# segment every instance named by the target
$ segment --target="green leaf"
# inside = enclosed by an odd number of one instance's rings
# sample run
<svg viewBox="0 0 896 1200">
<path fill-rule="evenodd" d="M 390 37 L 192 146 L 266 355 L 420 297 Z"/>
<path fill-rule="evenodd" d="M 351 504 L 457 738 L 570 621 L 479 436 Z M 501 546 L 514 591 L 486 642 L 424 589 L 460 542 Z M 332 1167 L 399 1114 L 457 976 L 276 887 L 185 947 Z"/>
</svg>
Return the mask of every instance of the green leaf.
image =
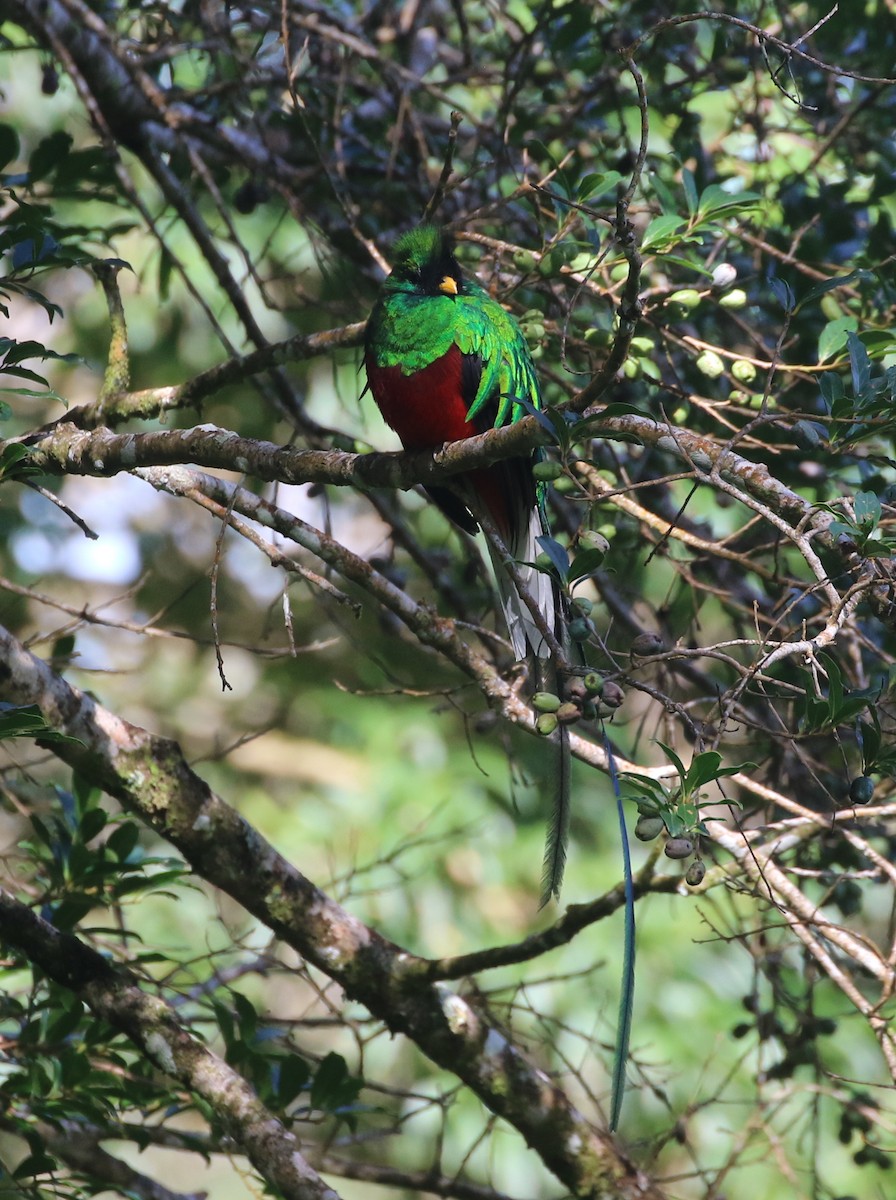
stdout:
<svg viewBox="0 0 896 1200">
<path fill-rule="evenodd" d="M 682 761 L 674 750 L 664 743 L 658 741 L 658 744 L 673 764 L 675 767 L 680 779 L 682 788 L 684 789 L 687 777 L 687 771 Z"/>
<path fill-rule="evenodd" d="M 553 538 L 547 535 L 541 535 L 536 538 L 536 542 L 549 559 L 561 580 L 566 581 L 570 565 L 569 557 L 565 548 Z"/>
<path fill-rule="evenodd" d="M 252 1041 L 258 1029 L 258 1015 L 254 1006 L 248 998 L 241 993 L 235 992 L 231 995 L 241 1038 L 246 1041 Z"/>
<path fill-rule="evenodd" d="M 49 174 L 58 166 L 68 153 L 73 143 L 73 139 L 71 135 L 63 131 L 56 131 L 40 141 L 31 155 L 29 161 L 29 176 L 32 183 L 43 178 Z"/>
<path fill-rule="evenodd" d="M 335 1113 L 353 1103 L 357 1097 L 363 1085 L 362 1081 L 351 1076 L 344 1058 L 335 1052 L 329 1052 L 321 1062 L 315 1074 L 311 1089 L 310 1102 L 312 1107 L 326 1112 Z"/>
<path fill-rule="evenodd" d="M 13 475 L 17 473 L 16 468 L 24 465 L 30 454 L 29 448 L 20 443 L 11 443 L 4 446 L 0 456 L 0 477 Z"/>
<path fill-rule="evenodd" d="M 795 295 L 790 285 L 785 281 L 777 277 L 773 276 L 769 278 L 769 285 L 773 293 L 783 308 L 788 312 L 793 312 L 795 305 Z"/>
<path fill-rule="evenodd" d="M 871 382 L 871 362 L 864 344 L 856 334 L 849 332 L 846 336 L 854 393 L 857 398 L 863 396 L 869 391 Z"/>
<path fill-rule="evenodd" d="M 105 828 L 107 821 L 107 814 L 100 808 L 94 808 L 85 813 L 81 818 L 79 832 L 84 843 L 89 842 Z"/>
<path fill-rule="evenodd" d="M 12 1178 L 18 1180 L 25 1179 L 44 1174 L 51 1174 L 57 1171 L 57 1162 L 44 1151 L 27 1155 L 18 1165 L 12 1174 Z"/>
<path fill-rule="evenodd" d="M 688 212 L 692 216 L 697 212 L 699 204 L 698 195 L 695 179 L 693 173 L 686 167 L 682 169 L 681 176 Z"/>
<path fill-rule="evenodd" d="M 577 553 L 569 568 L 565 579 L 569 584 L 594 574 L 600 568 L 606 557 L 603 551 L 595 549 L 587 549 Z"/>
<path fill-rule="evenodd" d="M 717 751 L 705 751 L 694 755 L 685 777 L 685 792 L 693 793 L 706 784 L 718 778 L 722 757 Z"/>
<path fill-rule="evenodd" d="M 844 316 L 828 322 L 823 328 L 818 338 L 818 358 L 822 363 L 840 353 L 846 345 L 847 333 L 857 328 L 857 318 L 849 316 Z M 823 381 L 836 376 L 826 375 L 821 377 Z"/>
<path fill-rule="evenodd" d="M 36 372 L 29 369 L 16 366 L 8 366 L 4 364 L 0 364 L 0 373 L 25 380 L 48 387 L 48 380 L 43 376 Z M 5 391 L 21 391 L 21 389 L 5 389 Z"/>
<path fill-rule="evenodd" d="M 579 183 L 575 198 L 580 203 L 614 190 L 622 180 L 622 175 L 616 171 L 610 171 L 585 174 Z"/>
<path fill-rule="evenodd" d="M 106 842 L 107 849 L 122 863 L 126 861 L 138 843 L 140 832 L 139 826 L 134 821 L 126 821 L 115 829 Z"/>
<path fill-rule="evenodd" d="M 862 330 L 857 336 L 872 358 L 881 358 L 896 352 L 896 333 L 893 329 L 883 330 Z"/>
<path fill-rule="evenodd" d="M 279 1063 L 279 1068 L 277 1076 L 277 1097 L 281 1108 L 286 1108 L 307 1086 L 311 1075 L 309 1067 L 305 1060 L 296 1054 L 291 1053 Z"/>
<path fill-rule="evenodd" d="M 675 235 L 681 232 L 685 224 L 684 220 L 677 215 L 666 214 L 653 219 L 648 225 L 644 233 L 641 247 L 642 251 L 654 251 L 663 246 L 670 244 L 676 240 Z"/>
<path fill-rule="evenodd" d="M 557 413 L 549 413 L 535 406 L 529 398 L 524 396 L 515 396 L 511 398 L 513 404 L 522 408 L 527 415 L 534 417 L 545 431 L 549 433 L 554 441 L 561 445 L 560 438 L 561 434 L 569 443 L 569 436 L 564 422 L 561 415 Z M 561 431 L 558 422 L 564 427 Z"/>
<path fill-rule="evenodd" d="M 0 169 L 4 168 L 19 155 L 20 146 L 18 134 L 12 126 L 5 124 L 0 124 Z"/>
<path fill-rule="evenodd" d="M 228 1048 L 235 1042 L 235 1028 L 232 1014 L 229 1008 L 219 1001 L 215 1000 L 212 1005 L 220 1032 L 226 1047 Z"/>
<path fill-rule="evenodd" d="M 829 693 L 828 702 L 830 715 L 835 716 L 842 705 L 844 693 L 843 689 L 842 674 L 836 661 L 828 654 L 822 653 L 818 657 L 827 672 Z"/>
<path fill-rule="evenodd" d="M 843 380 L 833 371 L 826 371 L 818 380 L 818 387 L 824 401 L 830 409 L 847 394 L 843 389 Z"/>
<path fill-rule="evenodd" d="M 35 289 L 18 281 L 6 279 L 3 284 L 4 289 L 8 292 L 17 294 L 41 306 L 47 313 L 51 321 L 56 316 L 62 316 L 63 310 L 59 305 L 49 300 L 41 293 Z"/>
<path fill-rule="evenodd" d="M 797 311 L 804 306 L 810 304 L 822 296 L 835 289 L 848 284 L 856 280 L 874 280 L 871 272 L 861 269 L 856 269 L 848 274 L 841 276 L 836 276 L 821 282 L 812 287 L 800 300 Z"/>
<path fill-rule="evenodd" d="M 725 189 L 721 184 L 711 184 L 700 195 L 698 207 L 698 213 L 702 216 L 715 216 L 725 212 L 743 211 L 752 207 L 759 203 L 762 198 L 756 193 L 748 191 L 732 192 Z"/>
<path fill-rule="evenodd" d="M 64 742 L 82 744 L 79 739 L 58 732 L 47 725 L 40 710 L 36 705 L 19 707 L 0 707 L 0 739 L 19 737 L 34 737 L 49 742 Z"/>
<path fill-rule="evenodd" d="M 677 215 L 679 211 L 678 199 L 659 174 L 655 172 L 650 175 L 650 184 L 658 199 L 664 215 Z"/>
<path fill-rule="evenodd" d="M 80 1001 L 73 997 L 74 1002 L 68 1008 L 61 1011 L 48 1025 L 46 1035 L 47 1041 L 51 1043 L 62 1041 L 77 1028 L 82 1019 L 84 1008 Z"/>
<path fill-rule="evenodd" d="M 646 801 L 650 807 L 658 810 L 668 802 L 669 793 L 662 781 L 658 780 L 632 772 L 625 772 L 620 777 L 620 784 L 626 789 L 622 794 L 624 799 L 632 800 L 639 804 Z"/>
<path fill-rule="evenodd" d="M 863 491 L 856 494 L 854 501 L 854 509 L 857 521 L 860 526 L 869 526 L 875 529 L 881 518 L 881 503 L 875 492 Z"/>
</svg>

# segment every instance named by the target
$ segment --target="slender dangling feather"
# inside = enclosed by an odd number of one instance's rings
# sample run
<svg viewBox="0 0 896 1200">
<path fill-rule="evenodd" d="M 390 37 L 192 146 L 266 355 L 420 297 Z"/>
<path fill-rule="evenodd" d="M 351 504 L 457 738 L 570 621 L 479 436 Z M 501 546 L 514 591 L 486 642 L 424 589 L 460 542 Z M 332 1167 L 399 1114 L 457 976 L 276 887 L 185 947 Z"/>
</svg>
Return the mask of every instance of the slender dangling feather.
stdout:
<svg viewBox="0 0 896 1200">
<path fill-rule="evenodd" d="M 623 964 L 612 1083 L 610 1130 L 615 1131 L 618 1126 L 624 1096 L 628 1063 L 634 999 L 636 942 L 634 903 L 634 887 L 629 844 L 618 775 L 609 740 L 604 734 L 610 774 L 615 794 L 623 855 L 625 900 Z"/>
<path fill-rule="evenodd" d="M 558 900 L 566 863 L 571 809 L 571 759 L 568 728 L 561 725 L 551 737 L 554 744 L 554 766 L 555 774 L 553 800 L 547 833 L 543 865 L 541 897 L 539 907 L 544 907 L 553 895 Z"/>
</svg>

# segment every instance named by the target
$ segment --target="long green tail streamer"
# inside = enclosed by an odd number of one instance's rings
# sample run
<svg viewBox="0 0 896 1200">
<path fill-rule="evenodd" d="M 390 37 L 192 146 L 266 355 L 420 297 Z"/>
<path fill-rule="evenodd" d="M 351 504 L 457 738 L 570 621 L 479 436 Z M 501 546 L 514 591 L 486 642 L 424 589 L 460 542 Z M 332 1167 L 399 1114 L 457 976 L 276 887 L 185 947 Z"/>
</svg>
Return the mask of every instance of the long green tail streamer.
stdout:
<svg viewBox="0 0 896 1200">
<path fill-rule="evenodd" d="M 631 1031 L 634 995 L 636 938 L 634 904 L 634 888 L 629 844 L 618 775 L 608 738 L 604 735 L 610 773 L 616 801 L 623 856 L 625 897 L 624 936 L 624 951 L 620 998 L 613 1069 L 610 1126 L 610 1131 L 615 1131 L 619 1123 L 625 1090 Z"/>
</svg>

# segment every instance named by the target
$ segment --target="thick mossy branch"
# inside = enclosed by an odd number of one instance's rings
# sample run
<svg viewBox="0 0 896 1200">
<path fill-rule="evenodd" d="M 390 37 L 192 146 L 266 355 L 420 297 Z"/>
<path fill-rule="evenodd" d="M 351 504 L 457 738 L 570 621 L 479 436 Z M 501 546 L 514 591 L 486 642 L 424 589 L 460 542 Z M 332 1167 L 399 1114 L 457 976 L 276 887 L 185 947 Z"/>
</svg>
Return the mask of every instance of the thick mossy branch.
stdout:
<svg viewBox="0 0 896 1200">
<path fill-rule="evenodd" d="M 264 481 L 407 489 L 418 484 L 427 486 L 508 458 L 523 455 L 550 443 L 550 436 L 534 417 L 526 417 L 517 422 L 432 451 L 353 454 L 335 450 L 305 450 L 247 438 L 229 430 L 195 427 L 191 429 L 115 435 L 105 428 L 87 431 L 64 421 L 48 432 L 31 436 L 31 463 L 50 474 L 109 476 L 138 467 L 191 463 L 204 467 L 238 471 Z M 702 435 L 638 414 L 611 414 L 603 417 L 599 409 L 584 414 L 593 420 L 590 432 L 632 438 L 672 454 L 702 471 L 719 471 L 737 479 L 743 489 L 790 520 L 800 521 L 812 515 L 812 505 L 773 476 L 764 463 L 756 463 Z"/>
</svg>

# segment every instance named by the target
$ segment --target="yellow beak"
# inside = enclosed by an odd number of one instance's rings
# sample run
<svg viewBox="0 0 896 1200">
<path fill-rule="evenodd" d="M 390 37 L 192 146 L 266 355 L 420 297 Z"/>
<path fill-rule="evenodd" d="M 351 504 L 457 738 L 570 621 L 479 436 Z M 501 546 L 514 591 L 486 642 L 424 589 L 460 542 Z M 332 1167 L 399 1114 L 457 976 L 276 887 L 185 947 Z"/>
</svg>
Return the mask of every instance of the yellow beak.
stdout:
<svg viewBox="0 0 896 1200">
<path fill-rule="evenodd" d="M 451 276 L 445 276 L 439 284 L 439 290 L 446 294 L 454 296 L 458 295 L 458 288 L 455 279 Z"/>
</svg>

